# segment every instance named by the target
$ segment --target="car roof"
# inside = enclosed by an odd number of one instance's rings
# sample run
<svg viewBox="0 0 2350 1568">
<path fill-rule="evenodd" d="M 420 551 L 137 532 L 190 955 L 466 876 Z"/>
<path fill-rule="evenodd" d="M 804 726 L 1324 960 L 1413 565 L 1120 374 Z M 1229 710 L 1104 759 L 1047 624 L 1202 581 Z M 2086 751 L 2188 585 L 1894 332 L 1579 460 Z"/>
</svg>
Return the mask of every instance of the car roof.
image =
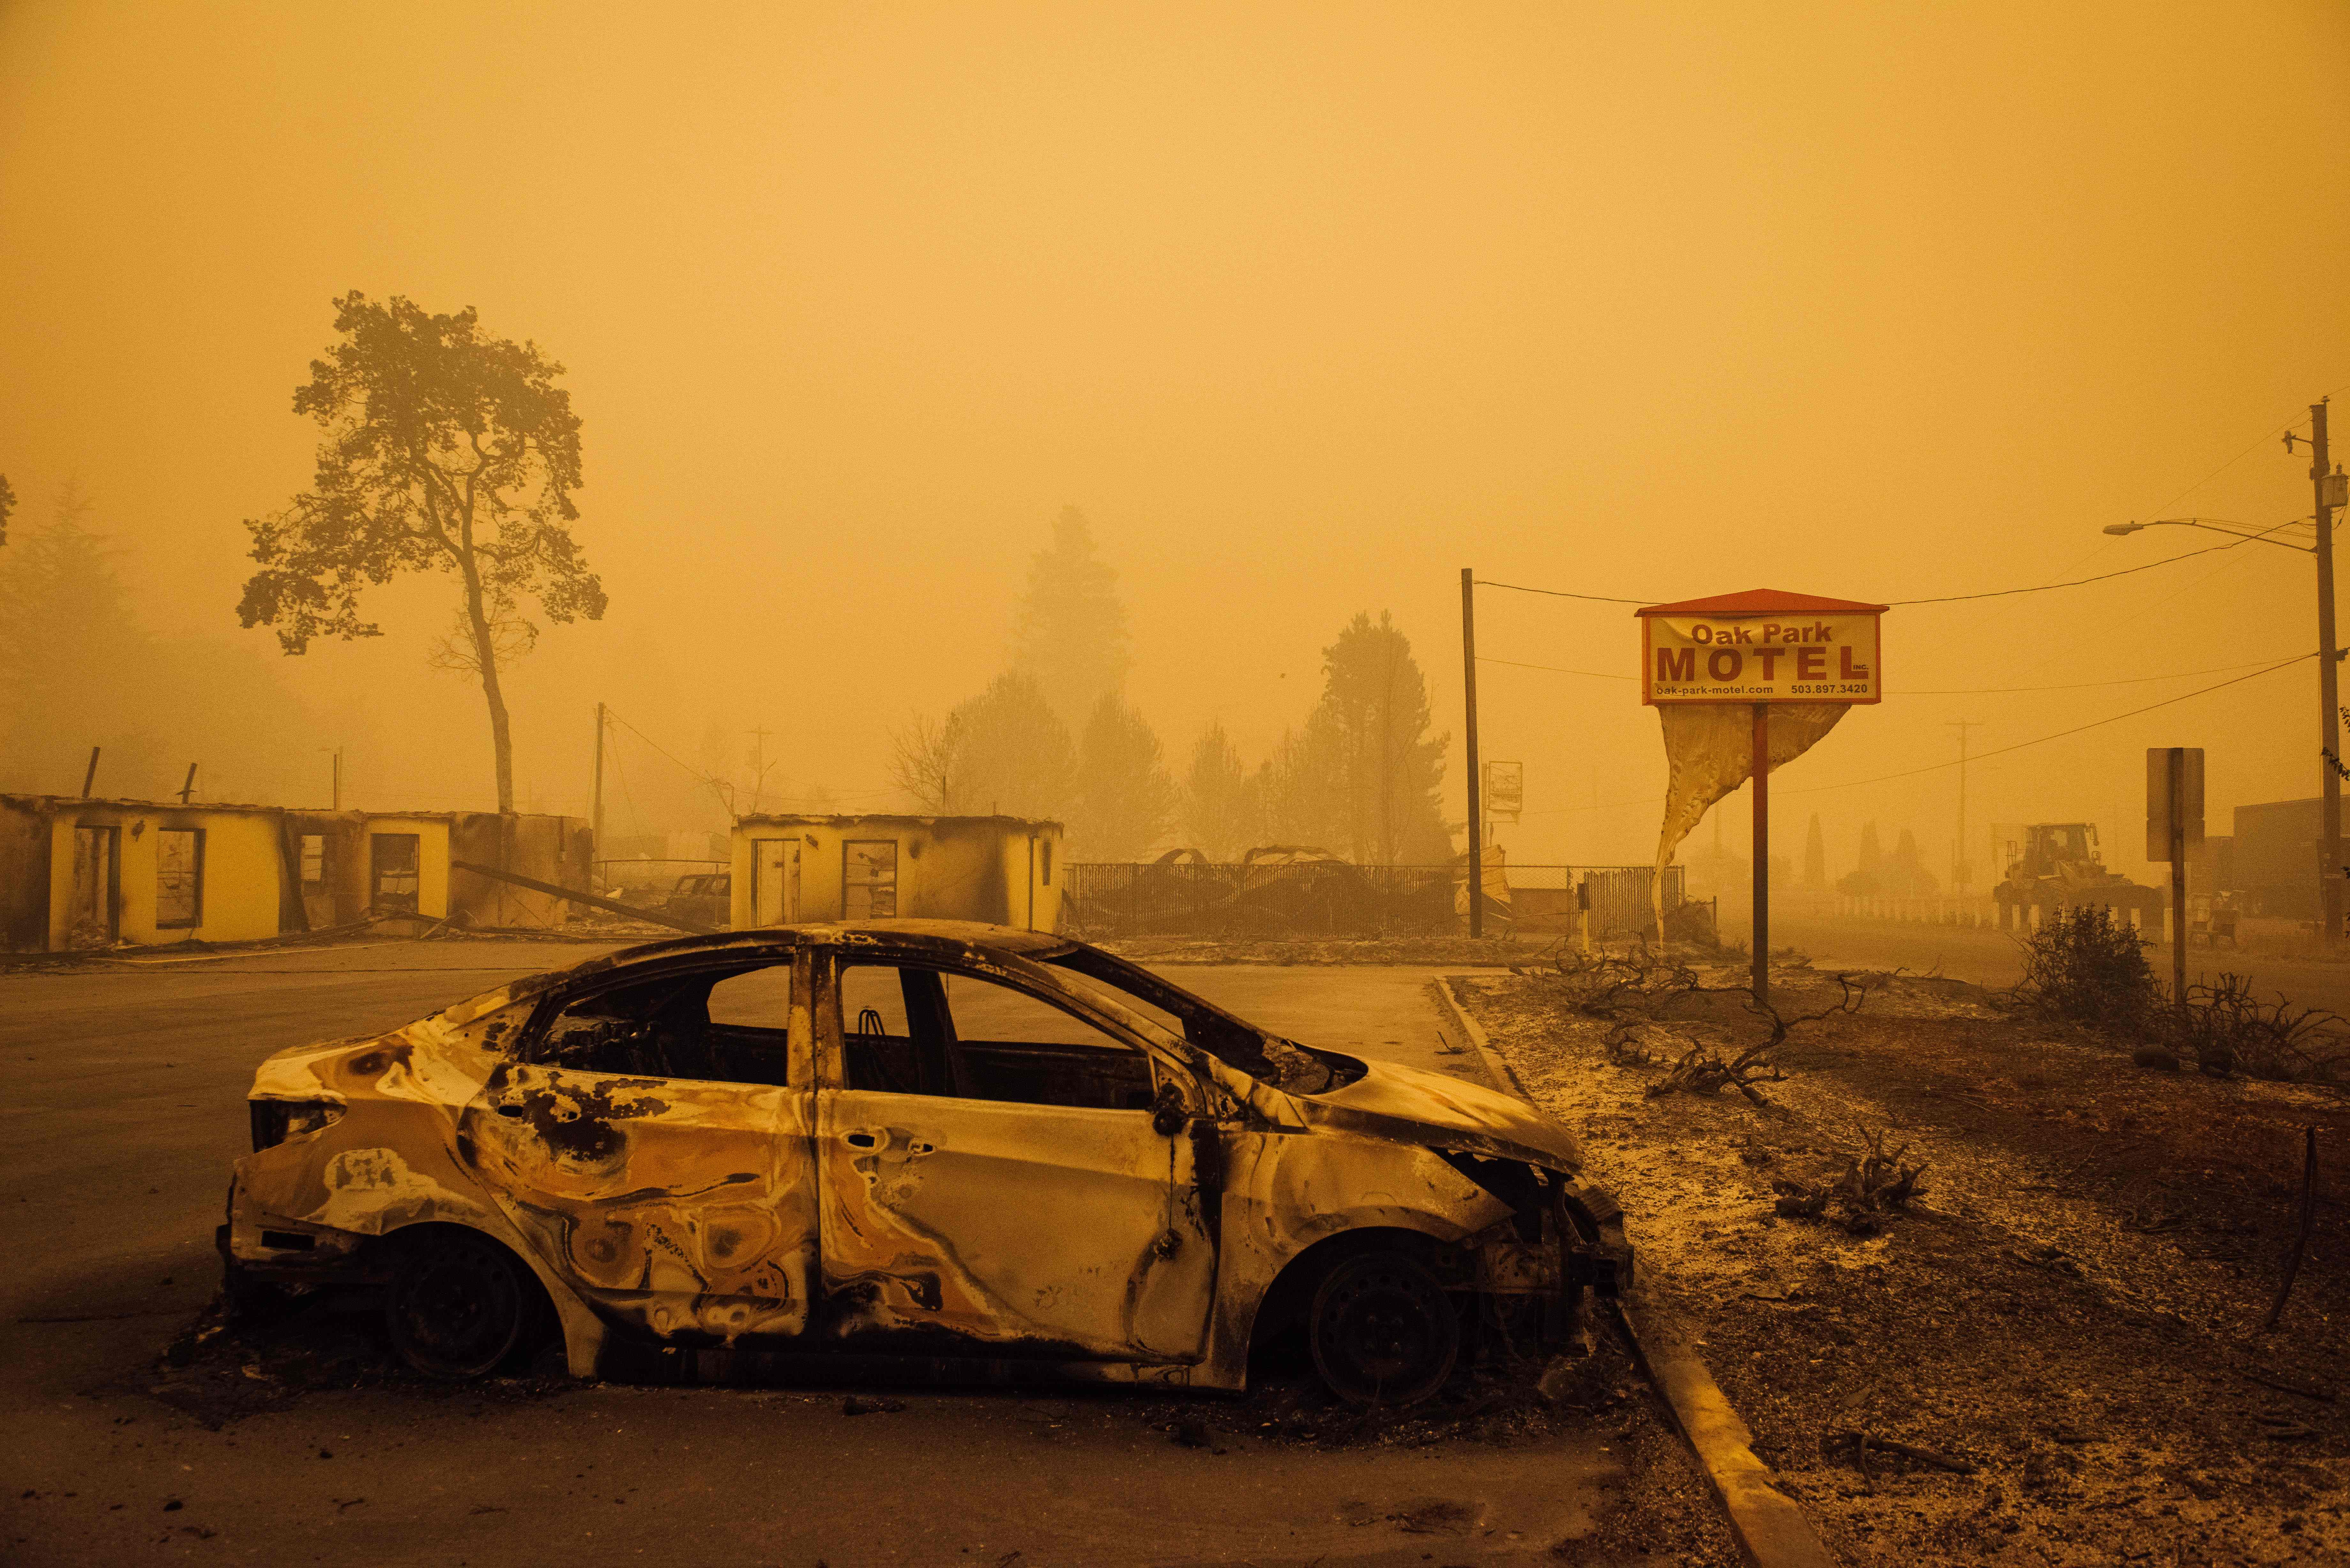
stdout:
<svg viewBox="0 0 2350 1568">
<path fill-rule="evenodd" d="M 763 950 L 808 946 L 903 951 L 929 950 L 939 957 L 953 957 L 959 949 L 984 948 L 1042 962 L 1075 950 L 1084 944 L 1057 933 L 971 921 L 910 918 L 860 921 L 809 922 L 672 938 L 624 948 L 564 969 L 542 971 L 451 1006 L 438 1016 L 459 1025 L 496 1008 L 539 994 L 555 986 L 650 963 L 691 958 L 700 952 L 721 958 L 732 952 L 754 954 Z"/>
<path fill-rule="evenodd" d="M 683 956 L 695 951 L 777 946 L 877 947 L 901 949 L 983 947 L 1033 960 L 1045 960 L 1070 952 L 1082 944 L 1058 933 L 965 920 L 907 918 L 849 921 L 801 922 L 663 940 L 620 950 L 589 963 L 607 963 L 616 967 L 647 960 Z"/>
</svg>

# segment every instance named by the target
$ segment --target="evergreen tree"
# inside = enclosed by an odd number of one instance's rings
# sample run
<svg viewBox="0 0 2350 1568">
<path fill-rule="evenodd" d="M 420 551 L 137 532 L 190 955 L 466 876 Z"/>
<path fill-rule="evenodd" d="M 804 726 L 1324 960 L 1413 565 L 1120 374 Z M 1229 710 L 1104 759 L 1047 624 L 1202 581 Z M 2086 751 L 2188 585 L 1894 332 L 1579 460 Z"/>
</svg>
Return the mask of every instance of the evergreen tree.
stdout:
<svg viewBox="0 0 2350 1568">
<path fill-rule="evenodd" d="M 1076 797 L 1070 828 L 1071 857 L 1106 861 L 1133 861 L 1146 858 L 1175 822 L 1181 798 L 1163 764 L 1161 745 L 1147 721 L 1112 692 L 1099 698 L 1078 746 Z"/>
<path fill-rule="evenodd" d="M 1406 638 L 1384 610 L 1375 624 L 1367 613 L 1358 613 L 1324 654 L 1325 690 L 1317 710 L 1335 745 L 1336 781 L 1344 804 L 1343 826 L 1351 857 L 1360 864 L 1442 864 L 1452 857 L 1451 836 L 1441 817 L 1439 794 L 1448 735 L 1429 735 L 1431 716 L 1426 681 Z"/>
<path fill-rule="evenodd" d="M 1026 586 L 1015 612 L 1012 667 L 1035 681 L 1048 706 L 1070 727 L 1088 723 L 1101 697 L 1120 691 L 1128 663 L 1126 616 L 1115 590 L 1116 572 L 1098 556 L 1087 521 L 1075 506 L 1066 506 L 1054 524 L 1053 543 L 1032 558 Z"/>
<path fill-rule="evenodd" d="M 1259 845 L 1339 850 L 1346 846 L 1347 818 L 1343 770 L 1333 722 L 1319 707 L 1300 729 L 1287 731 L 1249 781 L 1259 830 L 1252 836 Z"/>
<path fill-rule="evenodd" d="M 0 787 L 64 794 L 75 753 L 95 743 L 107 746 L 111 763 L 106 775 L 119 793 L 128 793 L 128 774 L 152 765 L 152 746 L 135 735 L 134 711 L 156 695 L 140 685 L 154 675 L 157 662 L 151 640 L 130 607 L 109 540 L 88 526 L 96 504 L 70 481 L 59 489 L 48 525 L 26 535 L 0 567 Z"/>
<path fill-rule="evenodd" d="M 92 528 L 96 504 L 70 483 L 61 489 L 47 524 L 25 532 L 0 562 L 0 789 L 66 794 L 79 787 L 91 744 L 103 748 L 95 790 L 104 795 L 157 798 L 179 788 L 190 761 L 201 763 L 194 799 L 266 801 L 316 799 L 326 788 L 313 752 L 287 742 L 314 729 L 310 717 L 279 683 L 275 661 L 258 649 L 209 637 L 156 638 L 142 625 L 115 565 L 120 552 L 110 538 Z"/>
<path fill-rule="evenodd" d="M 1035 679 L 1015 670 L 998 677 L 983 694 L 956 706 L 943 724 L 942 745 L 949 761 L 944 774 L 943 810 L 959 815 L 1000 814 L 1045 819 L 1064 818 L 1072 802 L 1076 770 L 1075 751 L 1067 729 L 1046 701 Z"/>
<path fill-rule="evenodd" d="M 1885 891 L 1883 881 L 1886 861 L 1875 822 L 1865 823 L 1858 851 L 1858 860 L 1856 869 L 1836 882 L 1837 889 L 1850 897 L 1871 897 Z"/>
<path fill-rule="evenodd" d="M 1821 820 L 1817 812 L 1811 815 L 1804 857 L 1804 868 L 1802 885 L 1804 889 L 1811 891 L 1825 891 L 1828 886 L 1825 844 Z"/>
<path fill-rule="evenodd" d="M 1195 744 L 1185 779 L 1181 818 L 1186 844 L 1201 849 L 1211 861 L 1233 861 L 1250 844 L 1255 828 L 1252 784 L 1226 732 L 1220 722 L 1211 724 Z"/>
</svg>

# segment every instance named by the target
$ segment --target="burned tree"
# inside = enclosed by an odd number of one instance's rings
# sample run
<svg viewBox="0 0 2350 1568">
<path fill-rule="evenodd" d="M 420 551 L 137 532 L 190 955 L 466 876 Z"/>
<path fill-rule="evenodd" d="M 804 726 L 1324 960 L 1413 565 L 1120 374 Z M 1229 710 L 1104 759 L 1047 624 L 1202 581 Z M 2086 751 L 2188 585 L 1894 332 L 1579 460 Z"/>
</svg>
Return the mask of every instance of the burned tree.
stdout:
<svg viewBox="0 0 2350 1568">
<path fill-rule="evenodd" d="M 514 810 L 512 745 L 500 671 L 536 634 L 518 607 L 527 596 L 551 622 L 601 618 L 608 597 L 568 529 L 578 514 L 570 496 L 583 483 L 578 419 L 556 379 L 564 370 L 533 345 L 481 333 L 474 309 L 432 316 L 400 296 L 379 305 L 355 290 L 337 302 L 337 342 L 294 395 L 294 409 L 328 431 L 317 454 L 313 486 L 276 516 L 246 523 L 260 567 L 246 583 L 237 609 L 242 625 L 273 627 L 286 654 L 305 653 L 311 639 L 327 633 L 348 639 L 382 634 L 358 613 L 361 593 L 404 572 L 442 571 L 459 579 L 458 635 L 435 661 L 477 676 L 490 715 L 499 811 Z"/>
</svg>

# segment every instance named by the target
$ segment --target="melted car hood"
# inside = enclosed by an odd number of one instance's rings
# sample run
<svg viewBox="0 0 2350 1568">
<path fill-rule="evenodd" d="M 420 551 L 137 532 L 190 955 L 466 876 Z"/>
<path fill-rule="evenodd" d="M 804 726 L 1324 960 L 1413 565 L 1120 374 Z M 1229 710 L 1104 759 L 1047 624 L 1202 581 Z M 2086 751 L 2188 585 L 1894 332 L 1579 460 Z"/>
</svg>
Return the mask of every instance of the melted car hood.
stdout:
<svg viewBox="0 0 2350 1568">
<path fill-rule="evenodd" d="M 1522 1099 L 1451 1076 L 1369 1058 L 1356 1058 L 1365 1063 L 1365 1075 L 1344 1087 L 1316 1095 L 1295 1096 L 1312 1119 L 1436 1147 L 1522 1160 L 1572 1173 L 1584 1162 L 1578 1144 L 1564 1125 Z"/>
</svg>

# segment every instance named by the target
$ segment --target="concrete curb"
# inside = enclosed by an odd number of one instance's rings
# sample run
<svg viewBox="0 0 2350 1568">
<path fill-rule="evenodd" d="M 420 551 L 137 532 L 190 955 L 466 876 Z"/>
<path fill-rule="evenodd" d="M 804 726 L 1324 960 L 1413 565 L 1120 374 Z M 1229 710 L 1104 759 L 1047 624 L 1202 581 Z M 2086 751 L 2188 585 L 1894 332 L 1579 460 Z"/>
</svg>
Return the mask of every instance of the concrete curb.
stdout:
<svg viewBox="0 0 2350 1568">
<path fill-rule="evenodd" d="M 1754 1568 L 1835 1568 L 1836 1562 L 1796 1502 L 1774 1486 L 1770 1469 L 1752 1450 L 1752 1434 L 1697 1353 L 1694 1334 L 1639 1288 L 1637 1279 L 1631 1292 L 1612 1304 L 1638 1362 L 1662 1397 L 1722 1507 L 1742 1556 Z M 1460 1002 L 1448 975 L 1432 982 L 1450 1021 L 1447 1030 L 1473 1047 L 1494 1083 L 1531 1103 L 1523 1084 Z"/>
</svg>

